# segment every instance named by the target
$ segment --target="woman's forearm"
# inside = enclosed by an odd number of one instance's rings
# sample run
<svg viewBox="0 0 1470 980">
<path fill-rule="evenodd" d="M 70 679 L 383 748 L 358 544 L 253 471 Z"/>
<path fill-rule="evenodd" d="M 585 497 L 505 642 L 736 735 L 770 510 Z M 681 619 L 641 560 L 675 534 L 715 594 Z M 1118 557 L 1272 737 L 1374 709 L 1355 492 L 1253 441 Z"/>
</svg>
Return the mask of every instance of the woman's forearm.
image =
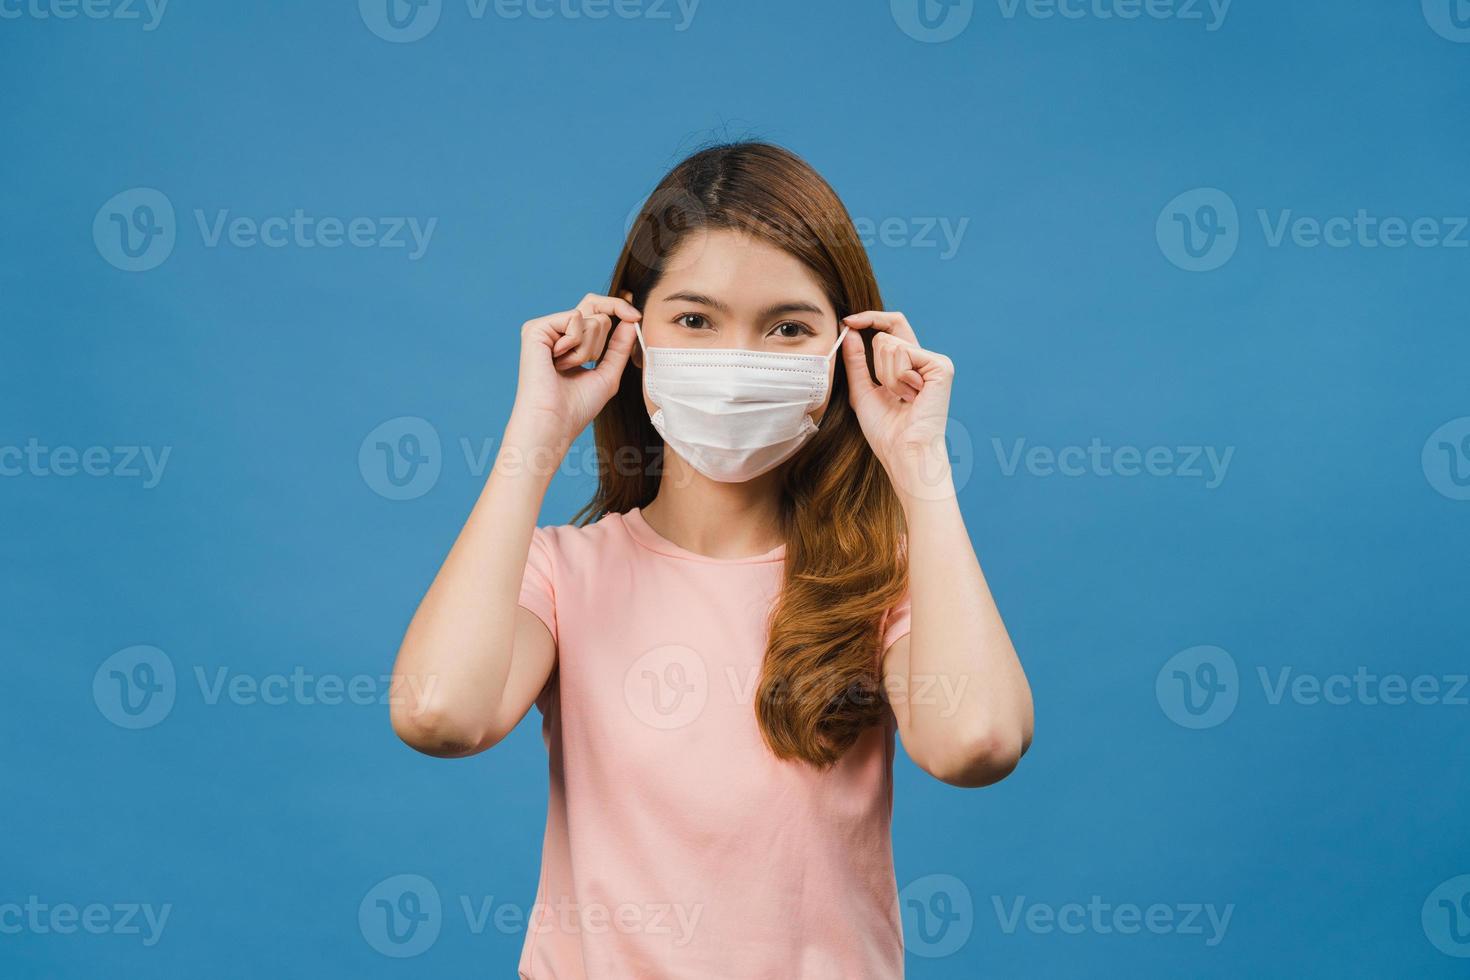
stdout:
<svg viewBox="0 0 1470 980">
<path fill-rule="evenodd" d="M 906 748 L 925 769 L 948 782 L 968 786 L 985 785 L 1008 775 L 1030 743 L 1033 723 L 1032 701 L 1028 683 L 967 534 L 945 458 L 940 465 L 931 459 L 929 473 L 936 475 L 920 493 L 904 495 L 909 563 L 911 616 L 907 664 L 907 729 L 904 734 Z"/>
<path fill-rule="evenodd" d="M 530 543 L 547 486 L 565 448 L 550 449 L 551 442 L 536 425 L 513 417 L 508 425 L 491 474 L 473 510 L 407 628 L 394 669 L 393 725 L 400 737 L 419 750 L 438 755 L 465 755 L 484 748 L 504 735 L 530 705 L 510 705 L 504 701 L 515 648 L 518 598 Z"/>
</svg>

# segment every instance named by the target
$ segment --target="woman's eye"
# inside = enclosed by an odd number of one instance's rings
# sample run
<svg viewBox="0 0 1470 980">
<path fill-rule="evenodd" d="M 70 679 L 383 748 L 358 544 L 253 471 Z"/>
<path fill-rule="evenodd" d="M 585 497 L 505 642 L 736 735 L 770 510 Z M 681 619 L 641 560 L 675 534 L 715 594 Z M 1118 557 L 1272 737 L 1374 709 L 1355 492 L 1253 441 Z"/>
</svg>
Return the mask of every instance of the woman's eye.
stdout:
<svg viewBox="0 0 1470 980">
<path fill-rule="evenodd" d="M 813 333 L 806 325 L 793 321 L 780 324 L 775 328 L 776 334 L 785 339 L 794 339 L 810 335 Z"/>
<path fill-rule="evenodd" d="M 677 318 L 677 322 L 686 327 L 692 329 L 702 329 L 708 325 L 706 318 L 699 314 L 684 314 Z"/>
</svg>

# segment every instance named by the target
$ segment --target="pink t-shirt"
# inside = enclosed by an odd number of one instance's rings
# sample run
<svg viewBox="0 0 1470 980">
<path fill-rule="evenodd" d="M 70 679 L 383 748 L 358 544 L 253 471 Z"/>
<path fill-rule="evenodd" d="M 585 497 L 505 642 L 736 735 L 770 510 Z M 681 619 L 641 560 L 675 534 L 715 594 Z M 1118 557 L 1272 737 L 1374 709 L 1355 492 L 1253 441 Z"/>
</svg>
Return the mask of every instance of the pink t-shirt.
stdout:
<svg viewBox="0 0 1470 980">
<path fill-rule="evenodd" d="M 520 977 L 536 980 L 879 980 L 903 976 L 902 941 L 890 839 L 894 723 L 869 729 L 832 770 L 776 760 L 761 738 L 753 704 L 767 637 L 767 619 L 782 584 L 784 546 L 758 556 L 726 560 L 699 556 L 656 534 L 637 509 L 589 525 L 536 528 L 519 601 L 545 623 L 558 644 L 558 669 L 539 701 L 550 760 L 550 796 L 538 894 L 519 965 Z M 910 630 L 907 599 L 884 618 L 883 649 Z"/>
</svg>

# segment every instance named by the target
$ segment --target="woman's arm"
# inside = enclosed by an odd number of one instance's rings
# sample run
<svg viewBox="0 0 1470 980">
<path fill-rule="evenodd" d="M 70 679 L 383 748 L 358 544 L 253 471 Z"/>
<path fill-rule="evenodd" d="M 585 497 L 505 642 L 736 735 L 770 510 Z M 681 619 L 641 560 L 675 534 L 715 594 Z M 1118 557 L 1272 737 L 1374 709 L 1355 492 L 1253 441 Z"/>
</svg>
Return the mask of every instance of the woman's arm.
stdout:
<svg viewBox="0 0 1470 980">
<path fill-rule="evenodd" d="M 905 749 L 918 766 L 949 784 L 970 787 L 992 784 L 1011 772 L 1032 741 L 1033 709 L 1029 685 L 983 575 L 960 512 L 944 436 L 955 368 L 947 357 L 921 348 L 903 313 L 867 312 L 845 319 L 852 328 L 843 346 L 851 401 L 869 441 L 885 467 L 903 503 L 906 521 L 911 621 L 909 634 L 896 640 L 883 656 L 884 679 Z M 869 372 L 859 329 L 872 329 L 875 382 Z"/>
<path fill-rule="evenodd" d="M 1033 729 L 1033 705 L 1028 683 L 977 559 L 950 483 L 948 493 L 941 492 L 905 498 L 912 630 L 889 647 L 884 662 L 885 679 L 905 749 L 918 766 L 947 783 L 968 788 L 988 785 L 1008 776 L 1029 746 Z M 947 473 L 936 460 L 931 460 L 929 473 Z"/>
<path fill-rule="evenodd" d="M 540 436 L 513 420 L 506 430 L 497 462 L 472 512 L 409 625 L 394 668 L 392 723 L 400 738 L 415 749 L 435 756 L 456 757 L 474 754 L 495 744 L 516 726 L 548 679 L 556 659 L 551 632 L 535 615 L 518 606 L 519 591 L 535 524 L 549 479 L 535 467 L 507 465 L 520 452 L 529 460 L 543 443 Z"/>
<path fill-rule="evenodd" d="M 489 479 L 471 514 L 408 627 L 395 664 L 391 711 L 394 730 L 409 746 L 428 754 L 446 757 L 468 756 L 494 745 L 515 727 L 546 683 L 555 664 L 555 645 L 548 627 L 518 602 L 532 536 L 546 489 L 569 445 L 612 395 L 632 347 L 634 332 L 630 322 L 612 331 L 612 317 L 636 321 L 639 312 L 623 301 L 589 294 L 576 309 L 531 321 L 523 327 L 517 398 Z M 606 353 L 594 371 L 580 366 L 601 354 L 606 340 Z"/>
</svg>

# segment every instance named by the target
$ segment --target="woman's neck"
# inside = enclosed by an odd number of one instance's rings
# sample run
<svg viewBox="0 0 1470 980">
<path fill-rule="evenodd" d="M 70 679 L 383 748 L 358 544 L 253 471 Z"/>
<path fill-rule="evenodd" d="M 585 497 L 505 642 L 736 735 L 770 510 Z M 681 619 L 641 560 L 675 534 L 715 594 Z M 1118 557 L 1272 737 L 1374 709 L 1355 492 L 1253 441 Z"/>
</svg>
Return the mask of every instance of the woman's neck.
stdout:
<svg viewBox="0 0 1470 980">
<path fill-rule="evenodd" d="M 780 525 L 780 468 L 745 483 L 724 483 L 712 480 L 694 470 L 674 454 L 665 452 L 665 467 L 655 499 L 640 511 L 654 532 L 682 548 L 712 558 L 738 558 L 767 553 L 783 543 Z"/>
</svg>

